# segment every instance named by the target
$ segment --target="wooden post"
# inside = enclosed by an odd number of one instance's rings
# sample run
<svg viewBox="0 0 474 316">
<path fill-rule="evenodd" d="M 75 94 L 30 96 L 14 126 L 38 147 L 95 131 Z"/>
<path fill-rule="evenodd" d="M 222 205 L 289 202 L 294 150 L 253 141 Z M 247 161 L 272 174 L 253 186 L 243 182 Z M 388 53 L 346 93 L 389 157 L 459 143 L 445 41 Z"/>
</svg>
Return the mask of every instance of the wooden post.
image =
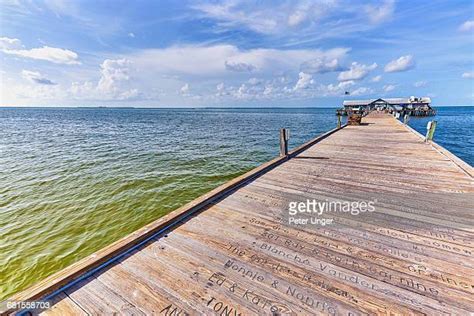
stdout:
<svg viewBox="0 0 474 316">
<path fill-rule="evenodd" d="M 425 141 L 431 141 L 433 139 L 437 123 L 437 121 L 433 120 L 435 121 L 432 121 L 428 122 L 427 127 L 427 132 L 426 136 Z"/>
<path fill-rule="evenodd" d="M 341 126 L 341 116 L 339 112 L 337 115 L 337 128 L 340 128 Z"/>
<path fill-rule="evenodd" d="M 404 117 L 404 124 L 406 125 L 408 123 L 409 119 L 409 115 L 407 114 L 405 114 Z"/>
<path fill-rule="evenodd" d="M 283 128 L 281 128 L 280 131 L 280 156 L 287 156 L 288 154 L 288 145 L 289 133 L 289 129 Z"/>
</svg>

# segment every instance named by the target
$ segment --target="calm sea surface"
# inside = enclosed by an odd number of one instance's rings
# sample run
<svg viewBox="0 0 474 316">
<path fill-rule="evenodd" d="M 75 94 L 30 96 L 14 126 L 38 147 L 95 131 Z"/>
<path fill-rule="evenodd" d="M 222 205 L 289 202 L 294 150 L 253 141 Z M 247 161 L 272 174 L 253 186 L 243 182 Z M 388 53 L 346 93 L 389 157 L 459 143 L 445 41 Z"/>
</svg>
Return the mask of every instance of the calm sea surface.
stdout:
<svg viewBox="0 0 474 316">
<path fill-rule="evenodd" d="M 426 128 L 428 121 L 435 120 L 437 121 L 437 126 L 435 132 L 434 141 L 441 145 L 472 166 L 474 165 L 474 106 L 469 107 L 437 107 L 437 115 L 434 117 L 418 118 L 412 117 L 409 122 L 410 126 L 422 134 L 425 135 L 427 131 Z"/>
<path fill-rule="evenodd" d="M 0 108 L 0 300 L 10 295 L 107 245 L 236 176 L 278 155 L 278 135 L 280 126 L 291 129 L 290 147 L 294 147 L 336 126 L 335 109 L 108 109 L 66 108 L 62 109 L 34 108 Z M 474 108 L 439 108 L 436 141 L 469 163 L 474 164 Z M 414 128 L 425 134 L 426 119 L 413 118 L 410 123 Z"/>
</svg>

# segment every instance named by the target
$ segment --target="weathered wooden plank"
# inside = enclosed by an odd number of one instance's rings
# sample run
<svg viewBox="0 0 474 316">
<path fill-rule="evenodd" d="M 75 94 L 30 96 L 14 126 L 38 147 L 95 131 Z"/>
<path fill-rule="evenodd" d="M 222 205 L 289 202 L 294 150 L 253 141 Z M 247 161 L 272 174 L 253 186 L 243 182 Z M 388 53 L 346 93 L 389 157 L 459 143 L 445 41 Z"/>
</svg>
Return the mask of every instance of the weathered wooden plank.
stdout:
<svg viewBox="0 0 474 316">
<path fill-rule="evenodd" d="M 343 291 L 350 298 L 362 313 L 370 306 L 377 307 L 377 314 L 384 313 L 395 313 L 406 314 L 405 306 L 409 306 L 412 312 L 418 311 L 430 314 L 435 314 L 448 311 L 444 306 L 437 301 L 385 283 L 378 280 L 322 260 L 317 260 L 299 252 L 282 247 L 267 243 L 263 251 L 261 247 L 263 244 L 259 238 L 254 246 L 245 246 L 251 243 L 252 238 L 233 244 L 240 254 L 246 253 L 253 270 L 261 260 L 270 262 L 270 267 L 276 265 L 287 268 L 293 271 L 303 267 L 300 277 L 293 284 L 299 287 L 308 287 L 306 278 L 322 280 Z M 217 235 L 213 235 L 211 240 L 203 240 L 202 244 L 216 243 L 221 242 L 222 248 L 230 246 L 224 241 L 233 240 L 241 240 L 235 236 L 229 236 L 223 240 L 219 240 Z M 192 248 L 199 248 L 196 243 L 206 237 L 199 232 L 195 232 L 189 242 L 194 244 Z M 450 310 L 465 314 L 466 310 L 450 306 Z M 268 250 L 270 245 L 273 250 Z M 343 300 L 339 298 L 341 305 Z M 191 229 L 197 227 L 193 225 Z M 254 258 L 258 255 L 258 260 Z"/>
<path fill-rule="evenodd" d="M 32 313 L 33 315 L 52 316 L 75 315 L 87 315 L 87 313 L 83 310 L 71 299 L 63 292 L 62 292 L 56 296 L 51 308 L 43 311 L 33 311 Z"/>
<path fill-rule="evenodd" d="M 421 270 L 417 267 L 424 264 L 433 263 L 435 259 L 425 256 L 419 256 L 412 260 L 408 255 L 402 256 L 391 256 L 377 247 L 368 248 L 366 242 L 357 244 L 351 240 L 339 240 L 335 238 L 329 238 L 327 235 L 328 230 L 309 230 L 301 229 L 297 231 L 297 238 L 301 246 L 306 245 L 306 248 L 314 248 L 315 243 L 319 250 L 331 257 L 338 257 L 341 261 L 344 256 L 352 256 L 358 260 L 361 260 L 361 264 L 371 262 L 388 269 L 395 269 L 411 275 L 415 277 L 419 277 L 426 274 L 426 279 L 430 281 L 440 282 L 444 282 L 444 286 L 452 287 L 468 292 L 474 293 L 474 269 L 467 268 L 463 268 L 458 265 L 451 265 L 444 261 L 438 261 L 436 265 L 432 267 L 427 271 Z M 285 241 L 295 238 L 291 231 L 283 229 L 268 234 L 269 227 L 278 226 L 277 222 L 264 219 L 260 217 L 258 222 L 254 221 L 251 226 L 249 223 L 254 217 L 250 214 L 242 216 L 233 210 L 227 212 L 220 207 L 216 207 L 214 212 L 209 211 L 198 218 L 201 220 L 210 222 L 218 219 L 220 223 L 225 225 L 227 221 L 237 225 L 246 227 L 245 231 L 247 235 L 251 235 L 253 228 L 259 228 L 260 230 L 254 237 L 270 235 L 277 239 Z"/>
<path fill-rule="evenodd" d="M 125 299 L 112 289 L 108 287 L 94 277 L 90 277 L 67 289 L 65 292 L 81 309 L 92 315 L 118 314 L 125 315 L 147 315 L 140 307 L 134 305 Z"/>
<path fill-rule="evenodd" d="M 352 234 L 376 241 L 382 245 L 389 245 L 419 254 L 425 254 L 446 261 L 450 261 L 460 265 L 464 265 L 472 268 L 474 264 L 471 260 L 466 260 L 466 257 L 461 256 L 466 253 L 459 254 L 463 250 L 455 245 L 451 245 L 444 243 L 440 244 L 428 238 L 422 239 L 429 244 L 416 243 L 409 239 L 412 235 L 401 232 L 394 231 L 385 227 L 380 227 L 368 224 L 364 221 L 348 220 L 336 216 L 338 225 L 333 229 L 339 228 L 347 234 Z M 222 202 L 225 207 L 236 211 L 244 212 L 241 206 L 244 200 L 242 197 L 236 201 L 232 198 L 228 198 Z M 269 219 L 281 216 L 281 207 L 277 206 L 280 204 L 274 204 L 273 207 L 268 206 L 267 213 L 258 217 Z M 247 210 L 257 209 L 262 207 L 250 200 L 247 204 Z M 443 245 L 448 245 L 450 249 L 443 248 Z M 456 250 L 455 252 L 446 252 L 450 250 Z M 330 226 L 325 226 L 329 229 L 333 228 Z M 236 202 L 233 205 L 232 201 Z"/>
</svg>

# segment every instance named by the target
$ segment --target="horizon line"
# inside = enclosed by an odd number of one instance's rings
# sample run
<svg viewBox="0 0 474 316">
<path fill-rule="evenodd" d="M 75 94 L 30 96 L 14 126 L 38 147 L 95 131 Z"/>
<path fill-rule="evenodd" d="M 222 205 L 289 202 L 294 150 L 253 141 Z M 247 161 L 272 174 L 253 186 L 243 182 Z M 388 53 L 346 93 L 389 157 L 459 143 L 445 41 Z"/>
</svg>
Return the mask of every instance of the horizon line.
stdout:
<svg viewBox="0 0 474 316">
<path fill-rule="evenodd" d="M 17 108 L 45 108 L 52 109 L 56 108 L 69 109 L 311 109 L 318 108 L 323 109 L 332 108 L 336 109 L 341 107 L 335 106 L 268 106 L 256 107 L 238 106 L 222 107 L 206 106 L 174 107 L 163 107 L 123 106 L 66 106 L 68 105 L 61 106 L 39 105 L 38 106 L 32 105 L 16 105 L 8 106 L 0 105 L 0 109 Z M 431 107 L 474 107 L 474 103 L 470 105 L 437 105 Z"/>
</svg>

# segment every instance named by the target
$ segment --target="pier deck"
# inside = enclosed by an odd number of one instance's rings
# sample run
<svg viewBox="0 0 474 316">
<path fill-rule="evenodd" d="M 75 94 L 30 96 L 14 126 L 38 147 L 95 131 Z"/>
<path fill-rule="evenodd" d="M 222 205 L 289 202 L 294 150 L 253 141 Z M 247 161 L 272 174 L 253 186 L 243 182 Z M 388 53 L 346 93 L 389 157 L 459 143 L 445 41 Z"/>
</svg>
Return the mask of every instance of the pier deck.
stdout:
<svg viewBox="0 0 474 316">
<path fill-rule="evenodd" d="M 166 217 L 107 249 L 44 281 L 11 299 L 36 299 L 56 289 L 49 299 L 54 305 L 49 310 L 37 311 L 49 315 L 82 314 L 152 314 L 173 315 L 198 314 L 234 315 L 267 314 L 318 314 L 341 315 L 374 314 L 467 314 L 474 312 L 474 192 L 472 167 L 437 145 L 423 142 L 420 136 L 388 115 L 373 113 L 364 118 L 362 126 L 347 126 L 318 141 L 288 160 L 277 159 L 252 173 L 253 180 L 243 176 L 244 183 L 219 196 L 203 207 L 199 206 L 209 196 Z M 308 199 L 320 201 L 374 201 L 375 211 L 357 215 L 341 212 L 331 214 L 332 224 L 324 226 L 312 225 L 296 226 L 287 224 L 289 202 L 304 202 Z M 143 245 L 120 256 L 118 260 L 89 274 L 86 278 L 65 289 L 60 288 L 88 269 L 88 265 L 99 257 L 110 259 L 122 253 L 124 243 L 133 243 L 137 236 L 162 229 L 160 236 L 153 236 Z M 184 218 L 189 209 L 202 208 L 189 217 Z M 164 227 L 176 220 L 177 215 L 180 224 L 171 228 Z"/>
</svg>

